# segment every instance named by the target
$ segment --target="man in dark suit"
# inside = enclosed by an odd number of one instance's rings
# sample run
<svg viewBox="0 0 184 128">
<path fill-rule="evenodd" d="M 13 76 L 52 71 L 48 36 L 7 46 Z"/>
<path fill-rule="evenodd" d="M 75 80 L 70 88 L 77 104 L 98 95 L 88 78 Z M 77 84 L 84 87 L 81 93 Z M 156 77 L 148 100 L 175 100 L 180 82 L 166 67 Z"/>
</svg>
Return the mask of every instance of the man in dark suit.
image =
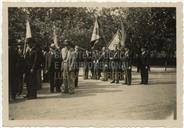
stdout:
<svg viewBox="0 0 184 128">
<path fill-rule="evenodd" d="M 8 52 L 9 52 L 8 56 L 9 54 L 8 60 L 9 58 L 8 68 L 9 66 L 8 70 L 9 68 L 8 72 L 9 70 L 9 99 L 10 101 L 14 101 L 16 98 L 17 91 L 18 85 L 18 80 L 17 82 L 18 77 L 17 73 L 18 75 L 18 72 L 16 66 L 18 55 L 18 53 L 17 53 L 15 45 L 11 41 L 10 43 L 12 43 L 9 47 Z"/>
<path fill-rule="evenodd" d="M 31 99 L 36 99 L 37 97 L 37 70 L 39 69 L 40 65 L 39 60 L 40 58 L 38 56 L 38 51 L 36 49 L 36 43 L 37 43 L 35 39 L 31 38 L 28 41 L 29 48 L 27 52 L 25 57 L 26 63 L 26 75 L 27 81 L 26 79 L 27 87 L 27 94 L 26 98 Z"/>
<path fill-rule="evenodd" d="M 83 54 L 84 67 L 83 71 L 84 69 L 84 75 L 83 76 L 84 80 L 87 79 L 88 79 L 89 70 L 92 68 L 92 55 L 91 51 L 86 50 Z"/>
<path fill-rule="evenodd" d="M 144 47 L 142 48 L 141 48 L 140 63 L 141 78 L 141 84 L 148 84 L 148 77 L 149 63 L 149 53 L 147 52 L 145 47 Z"/>
<path fill-rule="evenodd" d="M 23 76 L 25 68 L 25 66 L 24 68 L 25 64 L 24 60 L 25 62 L 23 55 L 23 49 L 21 44 L 23 44 L 23 43 L 19 41 L 19 43 L 17 45 L 17 53 L 18 53 L 16 66 L 17 70 L 17 79 L 18 87 L 17 92 L 19 96 L 22 92 L 23 88 Z"/>
</svg>

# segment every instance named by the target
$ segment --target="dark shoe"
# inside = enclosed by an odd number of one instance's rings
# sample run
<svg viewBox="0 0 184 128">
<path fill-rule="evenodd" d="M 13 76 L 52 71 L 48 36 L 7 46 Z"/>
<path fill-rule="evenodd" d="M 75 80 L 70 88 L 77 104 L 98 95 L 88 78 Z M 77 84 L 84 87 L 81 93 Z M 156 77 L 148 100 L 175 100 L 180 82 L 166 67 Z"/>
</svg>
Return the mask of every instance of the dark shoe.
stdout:
<svg viewBox="0 0 184 128">
<path fill-rule="evenodd" d="M 119 84 L 119 82 L 116 82 L 116 84 Z"/>
<path fill-rule="evenodd" d="M 109 82 L 111 83 L 115 83 L 114 79 L 113 81 Z"/>
</svg>

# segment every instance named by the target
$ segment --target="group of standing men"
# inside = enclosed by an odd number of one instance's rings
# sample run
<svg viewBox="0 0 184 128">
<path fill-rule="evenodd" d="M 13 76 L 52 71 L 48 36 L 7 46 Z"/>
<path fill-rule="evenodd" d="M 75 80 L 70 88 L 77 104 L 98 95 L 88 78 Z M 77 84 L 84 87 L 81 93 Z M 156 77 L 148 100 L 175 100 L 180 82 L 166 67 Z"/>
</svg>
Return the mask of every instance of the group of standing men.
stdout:
<svg viewBox="0 0 184 128">
<path fill-rule="evenodd" d="M 60 50 L 55 44 L 51 44 L 49 52 L 46 53 L 45 58 L 46 56 L 45 67 L 45 72 L 49 74 L 50 82 L 50 92 L 53 93 L 55 88 L 57 92 L 61 92 L 61 91 L 65 93 L 70 93 L 70 94 L 74 93 L 74 88 L 77 87 L 78 87 L 78 82 L 79 64 L 79 47 L 77 46 L 72 45 L 72 44 L 70 41 L 66 40 L 64 42 L 64 48 L 63 48 Z"/>
<path fill-rule="evenodd" d="M 34 39 L 30 38 L 32 39 L 27 40 L 27 47 L 23 55 L 23 48 L 21 48 L 21 45 L 13 46 L 9 46 L 9 90 L 10 98 L 14 100 L 16 96 L 21 94 L 23 89 L 23 84 L 25 81 L 27 90 L 27 94 L 24 98 L 33 99 L 37 98 L 37 90 L 41 88 L 41 71 L 43 71 L 43 78 L 49 79 L 50 85 L 50 93 L 59 92 L 73 94 L 75 89 L 78 85 L 79 68 L 83 66 L 83 78 L 88 80 L 89 70 L 91 73 L 91 79 L 95 79 L 99 80 L 101 77 L 103 81 L 108 81 L 108 79 L 112 79 L 111 83 L 119 83 L 119 81 L 124 79 L 126 84 L 131 85 L 132 77 L 132 55 L 128 47 L 120 47 L 116 44 L 113 51 L 103 47 L 101 51 L 92 49 L 93 50 L 81 50 L 77 45 L 73 45 L 72 41 L 66 40 L 63 42 L 64 47 L 62 48 L 57 47 L 53 42 L 49 47 L 49 49 L 42 49 L 38 42 Z M 138 60 L 139 64 L 138 67 L 141 73 L 141 84 L 148 84 L 148 72 L 149 68 L 148 59 L 148 52 L 142 47 L 141 52 Z"/>
<path fill-rule="evenodd" d="M 49 50 L 46 50 L 42 49 L 37 40 L 31 38 L 27 40 L 27 46 L 24 54 L 23 51 L 22 42 L 16 43 L 13 44 L 15 45 L 9 46 L 9 99 L 11 100 L 15 100 L 17 95 L 21 95 L 23 88 L 24 82 L 26 83 L 27 93 L 27 95 L 23 98 L 32 99 L 36 99 L 37 97 L 37 90 L 42 88 L 41 82 L 42 78 L 41 71 L 43 71 L 43 76 L 45 79 L 49 79 L 50 85 L 50 91 L 52 94 L 55 90 L 58 92 L 68 93 L 73 94 L 74 92 L 74 88 L 78 86 L 78 78 L 79 66 L 78 61 L 79 63 L 78 56 L 78 46 L 71 45 L 71 41 L 65 40 L 64 43 L 65 47 L 61 49 L 54 44 L 50 44 Z"/>
<path fill-rule="evenodd" d="M 92 75 L 91 78 L 94 79 L 100 79 L 101 75 L 102 73 L 103 75 L 103 81 L 108 81 L 108 79 L 112 79 L 111 83 L 115 83 L 118 84 L 120 80 L 125 80 L 125 83 L 123 84 L 131 85 L 132 77 L 132 64 L 133 56 L 128 47 L 121 47 L 118 45 L 114 45 L 114 50 L 110 50 L 104 47 L 103 46 L 102 51 L 94 50 L 90 51 L 86 50 L 84 59 L 84 79 L 88 79 L 88 77 L 89 71 L 90 71 Z M 148 84 L 148 77 L 149 63 L 148 58 L 149 60 L 149 55 L 146 49 L 143 47 L 142 49 L 141 47 L 141 52 L 136 59 L 137 63 L 138 62 L 137 66 L 141 73 L 141 84 Z"/>
</svg>

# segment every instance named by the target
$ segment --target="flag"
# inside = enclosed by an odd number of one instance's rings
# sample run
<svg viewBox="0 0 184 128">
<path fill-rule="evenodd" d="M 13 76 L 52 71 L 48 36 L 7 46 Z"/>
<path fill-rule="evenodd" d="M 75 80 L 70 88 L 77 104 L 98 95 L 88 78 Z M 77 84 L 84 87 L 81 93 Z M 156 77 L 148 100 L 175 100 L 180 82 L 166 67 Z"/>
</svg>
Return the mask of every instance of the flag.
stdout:
<svg viewBox="0 0 184 128">
<path fill-rule="evenodd" d="M 53 27 L 53 39 L 54 43 L 57 48 L 59 47 L 58 44 L 57 37 L 55 24 Z"/>
<path fill-rule="evenodd" d="M 94 24 L 94 26 L 93 31 L 90 43 L 93 48 L 94 46 L 94 45 L 98 43 L 100 38 L 99 23 L 98 25 L 97 17 Z"/>
<path fill-rule="evenodd" d="M 126 35 L 125 29 L 123 23 L 121 23 L 121 42 L 120 43 L 122 47 L 125 47 Z"/>
<path fill-rule="evenodd" d="M 26 39 L 27 39 L 32 37 L 30 25 L 29 21 L 27 19 L 26 26 Z"/>
<path fill-rule="evenodd" d="M 26 22 L 26 35 L 24 44 L 23 55 L 25 56 L 27 45 L 27 40 L 28 38 L 32 38 L 31 29 L 30 24 L 28 19 Z"/>
<path fill-rule="evenodd" d="M 110 42 L 108 47 L 110 50 L 114 50 L 114 46 L 116 45 L 120 45 L 121 39 L 121 35 L 118 29 L 117 31 L 113 38 Z"/>
</svg>

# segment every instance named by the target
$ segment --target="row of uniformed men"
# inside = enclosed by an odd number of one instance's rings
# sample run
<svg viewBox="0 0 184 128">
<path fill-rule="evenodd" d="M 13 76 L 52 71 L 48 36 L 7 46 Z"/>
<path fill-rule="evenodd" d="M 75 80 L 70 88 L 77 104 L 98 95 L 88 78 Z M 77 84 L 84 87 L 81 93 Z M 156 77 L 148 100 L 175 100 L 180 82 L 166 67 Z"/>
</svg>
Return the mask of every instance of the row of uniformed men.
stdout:
<svg viewBox="0 0 184 128">
<path fill-rule="evenodd" d="M 27 98 L 32 99 L 36 98 L 37 90 L 41 83 L 40 76 L 41 64 L 44 69 L 45 73 L 49 74 L 50 86 L 50 91 L 53 92 L 55 88 L 57 92 L 74 93 L 74 88 L 78 86 L 78 82 L 79 68 L 81 65 L 81 61 L 84 68 L 84 76 L 83 74 L 84 79 L 88 79 L 89 69 L 92 75 L 92 79 L 100 79 L 102 71 L 103 75 L 103 81 L 107 81 L 109 77 L 114 80 L 110 83 L 119 83 L 119 79 L 125 77 L 125 84 L 131 85 L 131 65 L 132 65 L 130 52 L 128 48 L 121 49 L 116 46 L 114 51 L 109 51 L 103 47 L 101 52 L 96 50 L 90 51 L 87 50 L 82 52 L 82 57 L 79 51 L 79 46 L 72 46 L 70 41 L 66 40 L 64 42 L 65 47 L 61 50 L 53 44 L 51 44 L 49 51 L 41 53 L 41 49 L 33 39 L 28 42 L 28 48 L 24 58 L 21 57 L 21 62 L 18 67 L 20 68 L 16 71 L 13 64 L 17 62 L 16 60 L 20 60 L 20 59 L 14 59 L 17 57 L 14 57 L 16 52 L 11 52 L 15 50 L 9 50 L 10 54 L 9 68 L 10 74 L 9 78 L 10 78 L 10 91 L 13 96 L 11 97 L 15 98 L 17 88 L 20 88 L 18 93 L 21 93 L 22 89 L 22 84 L 20 87 L 15 85 L 15 81 L 20 81 L 19 84 L 22 83 L 23 76 L 24 71 L 19 71 L 25 68 L 25 81 L 27 85 Z M 140 66 L 141 72 L 142 84 L 148 84 L 148 55 L 145 49 L 143 47 L 140 59 Z M 61 88 L 62 83 L 64 86 Z M 16 75 L 10 75 L 14 73 Z"/>
<path fill-rule="evenodd" d="M 125 84 L 131 85 L 132 77 L 132 73 L 131 75 L 132 69 L 132 55 L 130 51 L 127 47 L 123 48 L 119 47 L 118 45 L 114 45 L 114 50 L 112 51 L 109 50 L 104 48 L 103 46 L 102 51 L 100 54 L 98 50 L 94 51 L 86 51 L 86 56 L 84 60 L 84 76 L 83 74 L 84 79 L 88 79 L 89 70 L 91 72 L 92 76 L 91 78 L 94 79 L 100 79 L 101 75 L 101 71 L 103 74 L 103 81 L 108 81 L 109 78 L 112 79 L 111 83 L 119 83 L 119 79 L 120 80 L 124 79 L 125 81 L 124 85 Z M 149 63 L 148 58 L 149 60 L 149 55 L 145 48 L 141 48 L 141 53 L 138 57 L 136 61 L 138 62 L 137 66 L 141 73 L 141 84 L 148 84 L 148 77 Z"/>
</svg>

